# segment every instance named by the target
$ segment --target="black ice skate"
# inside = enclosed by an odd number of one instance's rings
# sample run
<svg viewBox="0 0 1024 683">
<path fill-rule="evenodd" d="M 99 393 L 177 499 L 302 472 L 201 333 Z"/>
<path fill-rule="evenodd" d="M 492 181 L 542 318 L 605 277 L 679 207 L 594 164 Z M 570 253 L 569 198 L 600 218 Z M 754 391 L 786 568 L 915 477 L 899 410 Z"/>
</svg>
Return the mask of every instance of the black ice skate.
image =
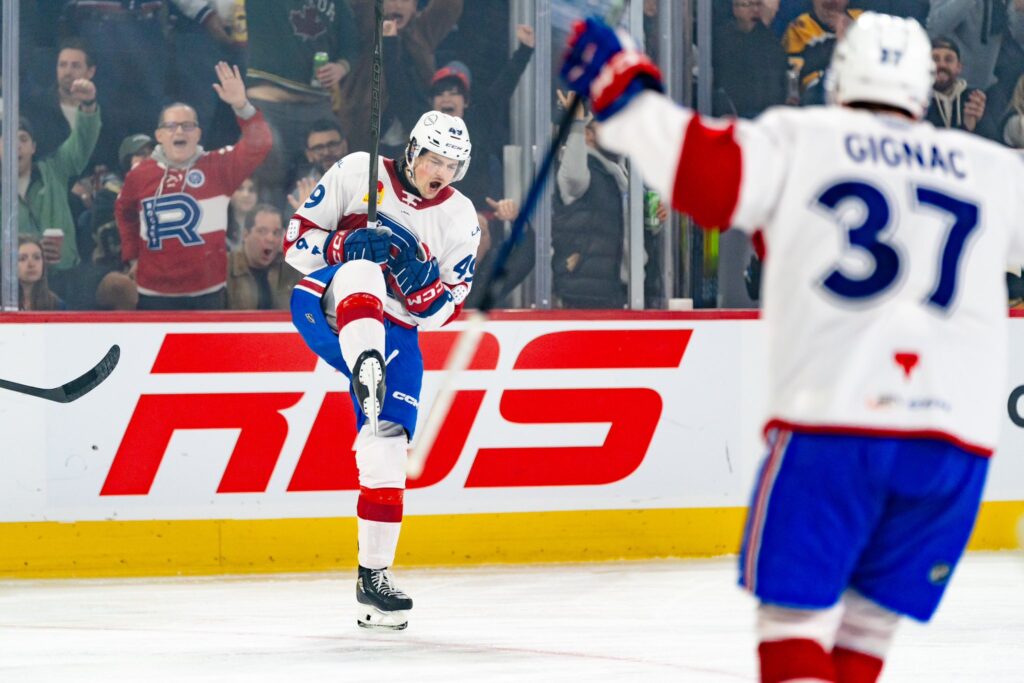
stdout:
<svg viewBox="0 0 1024 683">
<path fill-rule="evenodd" d="M 357 359 L 352 370 L 352 385 L 358 402 L 369 421 L 372 434 L 376 435 L 378 431 L 378 417 L 381 412 L 386 393 L 385 380 L 386 364 L 380 353 L 372 349 L 363 352 Z"/>
<path fill-rule="evenodd" d="M 407 611 L 411 609 L 413 604 L 411 599 L 394 585 L 393 579 L 388 568 L 378 569 L 369 569 L 359 565 L 356 594 L 359 605 L 357 620 L 358 625 L 364 628 L 398 630 L 406 629 L 408 622 Z"/>
</svg>

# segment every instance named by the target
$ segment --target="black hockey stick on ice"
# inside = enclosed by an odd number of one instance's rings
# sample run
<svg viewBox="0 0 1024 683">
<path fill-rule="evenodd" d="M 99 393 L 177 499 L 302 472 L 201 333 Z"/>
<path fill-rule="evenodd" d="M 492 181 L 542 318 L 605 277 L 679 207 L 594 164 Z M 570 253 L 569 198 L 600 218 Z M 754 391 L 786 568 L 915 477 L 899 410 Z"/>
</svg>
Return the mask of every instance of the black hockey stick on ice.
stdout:
<svg viewBox="0 0 1024 683">
<path fill-rule="evenodd" d="M 0 388 L 60 403 L 68 403 L 76 400 L 88 393 L 106 379 L 117 365 L 120 354 L 119 346 L 115 344 L 108 351 L 102 359 L 91 369 L 79 377 L 61 386 L 49 389 L 34 387 L 7 380 L 0 379 Z"/>
<path fill-rule="evenodd" d="M 474 356 L 482 336 L 487 314 L 497 302 L 497 298 L 507 276 L 507 264 L 513 250 L 522 239 L 528 221 L 541 197 L 556 155 L 566 140 L 574 120 L 580 97 L 573 91 L 560 121 L 557 131 L 543 158 L 509 234 L 501 244 L 490 271 L 476 285 L 484 289 L 477 309 L 470 312 L 464 329 L 458 336 L 447 358 L 444 369 L 445 378 L 407 460 L 407 474 L 412 478 L 418 477 L 421 473 L 454 399 L 456 378 L 466 369 Z M 608 24 L 614 27 L 618 24 L 626 5 L 625 0 L 612 0 L 606 18 Z"/>
</svg>

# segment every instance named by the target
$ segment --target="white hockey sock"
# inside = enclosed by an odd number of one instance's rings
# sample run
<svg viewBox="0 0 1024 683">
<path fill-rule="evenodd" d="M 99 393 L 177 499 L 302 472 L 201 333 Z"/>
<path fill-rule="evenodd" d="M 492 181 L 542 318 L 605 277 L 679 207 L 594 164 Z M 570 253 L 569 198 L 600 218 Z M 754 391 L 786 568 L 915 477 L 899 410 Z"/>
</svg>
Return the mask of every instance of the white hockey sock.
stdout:
<svg viewBox="0 0 1024 683">
<path fill-rule="evenodd" d="M 369 350 L 376 350 L 384 359 L 385 355 L 385 330 L 382 321 L 364 318 L 343 325 L 339 330 L 339 342 L 343 358 L 348 368 L 353 369 L 356 361 L 363 352 Z"/>
<path fill-rule="evenodd" d="M 347 366 L 351 369 L 360 355 L 367 350 L 376 350 L 383 358 L 385 351 L 385 329 L 383 323 L 383 304 L 386 294 L 384 278 L 379 266 L 371 261 L 357 260 L 342 265 L 330 283 L 330 303 L 334 305 L 338 330 L 340 350 Z"/>
<path fill-rule="evenodd" d="M 845 609 L 837 634 L 836 645 L 854 651 L 868 654 L 884 661 L 900 622 L 900 616 L 865 597 L 852 589 L 846 591 L 843 596 L 843 602 Z"/>
<path fill-rule="evenodd" d="M 401 525 L 404 504 L 405 464 L 407 457 L 408 440 L 401 425 L 387 421 L 382 421 L 377 435 L 371 434 L 365 425 L 356 440 L 356 461 L 359 472 L 360 492 L 357 508 L 358 537 L 359 545 L 358 555 L 360 565 L 374 570 L 391 566 L 394 561 Z"/>
<path fill-rule="evenodd" d="M 401 527 L 401 523 L 391 523 L 368 520 L 359 517 L 357 521 L 358 529 L 358 560 L 360 565 L 372 569 L 379 569 L 391 566 L 394 561 Z"/>
</svg>

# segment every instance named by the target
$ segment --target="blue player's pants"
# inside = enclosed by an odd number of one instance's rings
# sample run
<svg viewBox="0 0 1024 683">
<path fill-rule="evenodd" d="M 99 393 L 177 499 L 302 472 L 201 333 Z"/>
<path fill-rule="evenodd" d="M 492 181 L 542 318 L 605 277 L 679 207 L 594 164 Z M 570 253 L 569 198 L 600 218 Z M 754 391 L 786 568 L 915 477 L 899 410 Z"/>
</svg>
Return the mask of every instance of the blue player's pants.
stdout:
<svg viewBox="0 0 1024 683">
<path fill-rule="evenodd" d="M 386 395 L 379 420 L 402 424 L 411 441 L 414 434 L 423 375 L 423 360 L 418 344 L 417 329 L 403 327 L 385 319 Z M 321 296 L 301 288 L 295 288 L 291 298 L 293 324 L 313 351 L 351 380 L 351 373 L 342 356 L 338 336 L 330 327 L 322 308 Z M 305 278 L 314 280 L 326 290 L 340 265 L 334 265 L 314 272 Z M 357 431 L 367 421 L 351 387 L 350 394 L 357 417 Z"/>
<path fill-rule="evenodd" d="M 931 619 L 971 533 L 980 503 L 989 461 L 946 442 L 933 440 L 779 432 L 771 434 L 769 452 L 756 483 L 746 525 L 740 559 L 740 584 L 758 596 L 762 602 L 800 609 L 818 609 L 833 606 L 848 586 L 889 610 L 923 621 Z"/>
</svg>

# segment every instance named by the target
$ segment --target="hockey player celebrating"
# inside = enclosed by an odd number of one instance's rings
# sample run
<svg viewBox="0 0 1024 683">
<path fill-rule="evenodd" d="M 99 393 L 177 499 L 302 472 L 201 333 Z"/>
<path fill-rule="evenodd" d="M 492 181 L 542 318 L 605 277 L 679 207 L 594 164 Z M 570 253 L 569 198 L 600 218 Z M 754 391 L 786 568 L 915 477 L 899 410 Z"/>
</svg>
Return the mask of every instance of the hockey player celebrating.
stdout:
<svg viewBox="0 0 1024 683">
<path fill-rule="evenodd" d="M 761 231 L 767 255 L 763 275 L 770 415 L 766 427 L 768 451 L 754 489 L 740 559 L 740 584 L 758 597 L 757 626 L 761 681 L 876 681 L 902 614 L 924 622 L 932 617 L 967 542 L 977 514 L 988 463 L 997 442 L 1007 364 L 1005 264 L 1024 258 L 1024 164 L 1010 151 L 962 131 L 939 130 L 922 121 L 934 77 L 928 37 L 917 22 L 865 12 L 837 43 L 827 84 L 830 106 L 799 109 L 775 108 L 753 121 L 711 122 L 663 97 L 657 67 L 597 19 L 580 25 L 571 40 L 562 73 L 573 90 L 592 100 L 602 146 L 630 155 L 648 182 L 702 225 Z"/>
<path fill-rule="evenodd" d="M 470 162 L 471 143 L 463 120 L 433 110 L 423 115 L 412 131 L 402 159 L 378 159 L 377 224 L 367 227 L 369 154 L 361 152 L 345 156 L 328 171 L 290 221 L 285 238 L 286 262 L 307 275 L 296 287 L 291 301 L 294 324 L 312 350 L 349 377 L 357 416 L 356 460 L 360 486 L 357 510 L 359 568 L 357 581 L 358 623 L 367 628 L 405 629 L 412 600 L 395 586 L 389 568 L 394 561 L 402 518 L 408 443 L 414 433 L 424 366 L 417 341 L 417 329 L 435 329 L 456 318 L 471 287 L 480 232 L 473 203 L 449 185 L 463 178 Z"/>
</svg>

